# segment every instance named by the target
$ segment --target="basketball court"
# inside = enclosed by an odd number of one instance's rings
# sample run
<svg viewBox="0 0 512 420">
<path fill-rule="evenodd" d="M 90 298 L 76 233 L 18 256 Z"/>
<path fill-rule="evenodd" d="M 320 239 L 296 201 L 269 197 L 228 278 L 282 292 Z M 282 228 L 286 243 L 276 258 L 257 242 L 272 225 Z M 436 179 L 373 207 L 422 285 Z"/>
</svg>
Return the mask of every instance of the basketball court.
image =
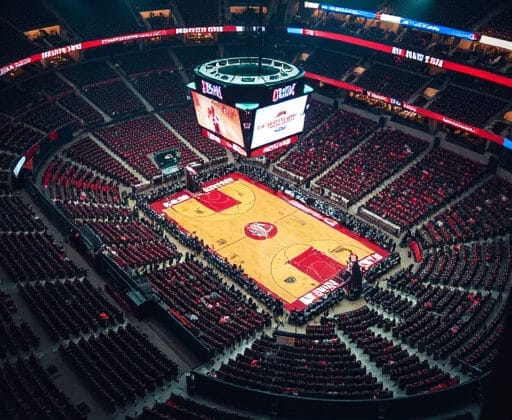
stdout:
<svg viewBox="0 0 512 420">
<path fill-rule="evenodd" d="M 291 197 L 271 189 L 241 174 L 234 173 L 203 184 L 201 193 L 183 191 L 150 204 L 153 210 L 175 221 L 186 231 L 202 239 L 206 245 L 233 264 L 239 266 L 265 290 L 282 300 L 286 309 L 301 309 L 341 286 L 339 278 L 344 271 L 351 254 L 357 255 L 364 270 L 390 254 L 371 242 L 342 227 L 335 221 L 317 212 Z"/>
</svg>

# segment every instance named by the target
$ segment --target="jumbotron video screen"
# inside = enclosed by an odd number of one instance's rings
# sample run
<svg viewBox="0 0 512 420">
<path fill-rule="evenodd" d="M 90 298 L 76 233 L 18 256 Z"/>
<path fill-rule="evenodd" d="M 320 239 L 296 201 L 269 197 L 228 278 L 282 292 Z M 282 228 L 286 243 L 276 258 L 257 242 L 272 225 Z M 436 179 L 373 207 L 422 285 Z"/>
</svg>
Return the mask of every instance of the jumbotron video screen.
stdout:
<svg viewBox="0 0 512 420">
<path fill-rule="evenodd" d="M 273 143 L 279 140 L 302 132 L 304 127 L 307 101 L 308 97 L 304 95 L 297 98 L 291 99 L 287 101 L 261 108 L 256 110 L 255 114 L 254 127 L 251 142 L 251 150 Z"/>
<path fill-rule="evenodd" d="M 205 128 L 244 148 L 244 142 L 239 114 L 239 110 L 206 96 L 202 95 L 195 91 L 191 91 L 192 99 L 195 112 L 198 123 L 201 127 Z"/>
</svg>

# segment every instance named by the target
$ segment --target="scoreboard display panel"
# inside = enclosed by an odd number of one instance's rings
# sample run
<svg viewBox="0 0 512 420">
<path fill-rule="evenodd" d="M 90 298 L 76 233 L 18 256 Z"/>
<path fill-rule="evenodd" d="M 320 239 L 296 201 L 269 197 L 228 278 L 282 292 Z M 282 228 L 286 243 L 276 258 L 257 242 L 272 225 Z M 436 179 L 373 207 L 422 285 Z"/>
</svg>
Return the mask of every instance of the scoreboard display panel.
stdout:
<svg viewBox="0 0 512 420">
<path fill-rule="evenodd" d="M 251 150 L 255 149 L 302 132 L 304 127 L 306 105 L 308 97 L 305 95 L 299 97 L 255 110 L 254 126 L 252 135 Z"/>
<path fill-rule="evenodd" d="M 191 91 L 193 104 L 198 124 L 202 127 L 242 147 L 244 147 L 244 142 L 239 114 L 239 110 L 223 103 L 200 94 L 195 91 Z"/>
<path fill-rule="evenodd" d="M 267 153 L 294 143 L 304 127 L 308 97 L 312 89 L 304 83 L 304 71 L 292 65 L 279 60 L 253 57 L 237 57 L 214 60 L 196 67 L 194 82 L 188 85 L 198 124 L 202 129 L 202 135 L 243 156 L 248 157 Z"/>
</svg>

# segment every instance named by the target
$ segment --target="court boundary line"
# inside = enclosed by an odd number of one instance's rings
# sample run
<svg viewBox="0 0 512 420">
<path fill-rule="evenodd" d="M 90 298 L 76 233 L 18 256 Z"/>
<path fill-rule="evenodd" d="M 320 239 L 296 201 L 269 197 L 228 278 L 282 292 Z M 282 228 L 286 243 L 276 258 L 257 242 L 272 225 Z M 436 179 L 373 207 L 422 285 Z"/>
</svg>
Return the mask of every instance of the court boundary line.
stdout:
<svg viewBox="0 0 512 420">
<path fill-rule="evenodd" d="M 390 253 L 368 239 L 360 236 L 337 221 L 327 216 L 305 204 L 293 197 L 279 190 L 274 190 L 270 187 L 241 173 L 235 171 L 208 181 L 201 185 L 201 192 L 197 193 L 193 193 L 185 189 L 179 191 L 149 203 L 150 208 L 158 214 L 162 214 L 163 210 L 167 211 L 183 201 L 177 202 L 168 207 L 164 207 L 163 203 L 181 195 L 189 196 L 184 201 L 194 198 L 198 194 L 217 185 L 214 189 L 218 189 L 228 186 L 234 182 L 239 181 L 244 181 L 253 186 L 270 194 L 279 199 L 283 200 L 297 210 L 310 216 L 334 229 L 373 251 L 381 257 L 379 261 L 381 261 L 388 257 Z M 317 287 L 310 290 L 302 296 L 298 296 L 295 301 L 290 303 L 282 302 L 287 310 L 300 310 L 305 309 L 308 305 L 304 304 L 301 299 L 309 295 L 314 294 L 317 289 L 322 289 L 323 284 L 331 281 L 337 282 L 333 278 L 328 279 L 323 283 L 321 283 L 311 277 L 311 280 L 319 283 Z M 267 287 L 259 280 L 244 273 L 246 277 L 253 280 L 261 290 L 282 301 L 284 299 L 278 295 Z M 228 259 L 217 252 L 244 238 L 242 237 L 236 241 L 224 245 L 220 249 L 216 250 L 207 244 L 205 246 L 228 264 L 233 265 Z M 172 220 L 182 232 L 192 235 L 184 226 L 174 220 Z M 252 203 L 249 209 L 254 207 L 256 200 L 254 192 L 251 190 L 253 197 Z M 279 218 L 278 221 L 296 213 L 292 212 Z M 283 288 L 277 284 L 273 275 L 271 274 L 272 279 L 277 286 Z M 223 183 L 223 181 L 231 178 L 231 182 Z M 162 212 L 158 213 L 157 208 L 161 208 Z M 172 219 L 172 217 L 165 213 L 165 216 Z M 329 293 L 335 290 L 331 289 Z M 338 287 L 342 287 L 341 283 Z M 318 299 L 322 297 L 321 294 Z"/>
</svg>

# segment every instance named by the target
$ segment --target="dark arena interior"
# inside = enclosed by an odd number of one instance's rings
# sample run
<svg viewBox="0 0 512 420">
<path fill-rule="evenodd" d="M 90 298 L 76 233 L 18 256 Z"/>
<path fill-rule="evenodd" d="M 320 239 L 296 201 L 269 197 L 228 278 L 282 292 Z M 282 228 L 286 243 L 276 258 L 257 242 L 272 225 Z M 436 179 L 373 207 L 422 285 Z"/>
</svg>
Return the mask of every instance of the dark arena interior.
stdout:
<svg viewBox="0 0 512 420">
<path fill-rule="evenodd" d="M 512 409 L 507 397 L 512 387 L 510 296 L 512 269 L 512 3 L 498 0 L 328 0 L 324 3 L 296 0 L 4 0 L 0 12 L 0 420 L 9 419 L 405 419 L 511 419 Z M 259 96 L 244 102 L 231 95 L 223 78 L 240 77 L 242 98 L 258 77 L 266 78 Z M 199 79 L 198 67 L 214 63 L 215 79 Z M 300 82 L 277 84 L 293 69 L 298 69 Z M 253 57 L 248 64 L 233 57 Z"/>
</svg>

